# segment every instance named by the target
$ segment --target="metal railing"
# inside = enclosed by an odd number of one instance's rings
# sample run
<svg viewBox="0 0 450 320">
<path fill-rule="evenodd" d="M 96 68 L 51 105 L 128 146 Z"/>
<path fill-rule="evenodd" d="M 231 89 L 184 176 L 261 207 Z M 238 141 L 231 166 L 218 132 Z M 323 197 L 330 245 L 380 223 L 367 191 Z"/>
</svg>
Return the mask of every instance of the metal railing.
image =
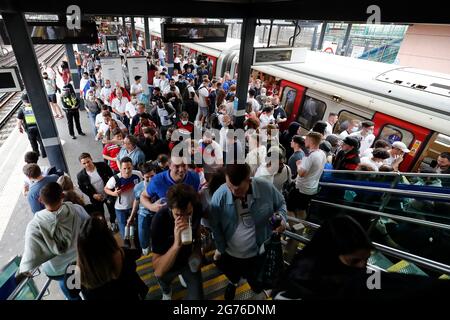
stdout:
<svg viewBox="0 0 450 320">
<path fill-rule="evenodd" d="M 373 246 L 382 253 L 392 257 L 414 263 L 429 270 L 445 274 L 450 274 L 450 266 L 442 263 L 419 256 L 406 252 L 381 244 L 372 241 Z M 311 240 L 305 237 L 295 233 L 289 231 L 285 231 L 284 234 L 289 237 L 295 240 L 306 244 L 310 242 Z M 287 219 L 297 223 L 302 223 L 306 225 L 310 226 L 314 229 L 320 228 L 320 225 L 314 224 L 307 221 L 291 217 Z"/>
<path fill-rule="evenodd" d="M 325 173 L 346 174 L 359 175 L 370 175 L 379 177 L 382 176 L 394 176 L 417 177 L 427 177 L 442 178 L 446 178 L 450 179 L 450 174 L 424 173 L 401 172 L 390 172 L 370 171 L 366 171 L 344 170 L 337 170 L 325 169 L 324 172 Z"/>
</svg>

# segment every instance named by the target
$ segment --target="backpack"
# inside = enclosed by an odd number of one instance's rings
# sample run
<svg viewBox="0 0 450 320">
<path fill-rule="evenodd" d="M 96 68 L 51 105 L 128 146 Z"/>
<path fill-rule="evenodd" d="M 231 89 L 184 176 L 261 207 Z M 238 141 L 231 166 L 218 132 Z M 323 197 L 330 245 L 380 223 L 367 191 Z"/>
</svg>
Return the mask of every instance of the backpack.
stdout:
<svg viewBox="0 0 450 320">
<path fill-rule="evenodd" d="M 50 168 L 47 174 L 48 175 L 58 175 L 56 176 L 60 177 L 64 175 L 64 172 L 62 170 L 58 169 L 54 166 Z"/>
<path fill-rule="evenodd" d="M 107 195 L 106 201 L 108 204 L 109 205 L 114 205 L 117 197 L 109 195 Z M 115 184 L 114 189 L 120 187 L 120 182 L 118 174 L 114 174 L 113 177 L 115 180 Z M 121 199 L 120 195 L 119 198 L 119 204 L 121 200 Z"/>
</svg>

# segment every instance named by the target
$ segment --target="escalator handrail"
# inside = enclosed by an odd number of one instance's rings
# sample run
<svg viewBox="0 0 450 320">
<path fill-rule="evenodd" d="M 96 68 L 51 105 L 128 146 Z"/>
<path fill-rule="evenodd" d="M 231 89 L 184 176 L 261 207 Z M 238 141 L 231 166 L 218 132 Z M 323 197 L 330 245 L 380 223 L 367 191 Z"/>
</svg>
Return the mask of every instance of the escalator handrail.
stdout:
<svg viewBox="0 0 450 320">
<path fill-rule="evenodd" d="M 371 171 L 367 171 L 345 170 L 340 170 L 324 169 L 324 173 L 348 174 L 359 175 L 383 176 L 394 176 L 417 177 L 427 177 L 442 178 L 446 178 L 450 179 L 450 174 L 426 173 L 401 172 L 389 172 Z"/>
<path fill-rule="evenodd" d="M 371 242 L 377 250 L 385 254 L 399 259 L 408 261 L 430 270 L 445 274 L 450 274 L 450 266 L 445 264 L 409 253 L 387 246 L 375 242 Z M 312 240 L 292 232 L 284 231 L 285 235 L 295 240 L 307 244 Z"/>
<path fill-rule="evenodd" d="M 450 230 L 450 225 L 419 219 L 412 218 L 398 215 L 381 212 L 377 211 L 350 206 L 323 201 L 314 199 L 312 199 L 311 202 L 336 208 L 348 210 L 370 215 L 388 218 L 392 219 L 429 227 L 446 230 Z"/>
<path fill-rule="evenodd" d="M 408 190 L 404 190 L 385 188 L 365 186 L 356 185 L 350 184 L 346 184 L 326 182 L 319 182 L 320 186 L 327 187 L 349 189 L 354 189 L 375 192 L 393 194 L 398 195 L 402 195 L 410 197 L 421 197 L 439 200 L 449 200 L 449 197 L 447 193 L 439 193 L 427 192 Z"/>
</svg>

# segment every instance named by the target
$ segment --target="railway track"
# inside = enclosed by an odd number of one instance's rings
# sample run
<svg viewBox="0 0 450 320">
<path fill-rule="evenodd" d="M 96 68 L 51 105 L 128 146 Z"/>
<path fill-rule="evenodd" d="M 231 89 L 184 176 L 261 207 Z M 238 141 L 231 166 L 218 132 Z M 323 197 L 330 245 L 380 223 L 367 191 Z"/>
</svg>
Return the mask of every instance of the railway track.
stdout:
<svg viewBox="0 0 450 320">
<path fill-rule="evenodd" d="M 2 145 L 16 125 L 16 121 L 13 121 L 18 110 L 22 103 L 20 99 L 21 93 L 17 92 L 18 93 L 7 93 L 0 95 L 0 146 Z M 65 53 L 65 49 L 63 45 L 44 45 L 40 46 L 35 46 L 38 63 L 45 62 L 50 66 L 54 67 L 63 57 Z M 14 66 L 16 62 L 15 56 L 13 60 L 9 57 L 6 65 L 1 61 L 2 66 Z"/>
</svg>

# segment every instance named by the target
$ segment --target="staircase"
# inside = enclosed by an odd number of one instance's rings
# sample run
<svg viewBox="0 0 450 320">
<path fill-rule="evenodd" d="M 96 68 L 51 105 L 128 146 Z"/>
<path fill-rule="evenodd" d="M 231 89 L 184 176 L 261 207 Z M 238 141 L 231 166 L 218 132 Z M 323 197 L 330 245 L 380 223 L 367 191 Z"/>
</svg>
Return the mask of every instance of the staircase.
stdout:
<svg viewBox="0 0 450 320">
<path fill-rule="evenodd" d="M 224 300 L 224 294 L 228 281 L 225 275 L 220 272 L 213 262 L 214 251 L 210 251 L 206 255 L 205 259 L 206 263 L 202 268 L 203 288 L 204 290 L 205 300 Z M 137 260 L 137 272 L 141 278 L 149 288 L 146 300 L 162 300 L 162 292 L 158 283 L 154 275 L 152 264 L 152 253 L 148 254 L 150 255 L 144 256 Z M 266 298 L 264 294 L 255 294 L 251 289 L 249 285 L 246 281 L 242 280 L 236 290 L 235 300 L 257 300 Z M 187 295 L 187 291 L 181 284 L 177 276 L 172 283 L 172 300 L 181 300 Z"/>
</svg>

